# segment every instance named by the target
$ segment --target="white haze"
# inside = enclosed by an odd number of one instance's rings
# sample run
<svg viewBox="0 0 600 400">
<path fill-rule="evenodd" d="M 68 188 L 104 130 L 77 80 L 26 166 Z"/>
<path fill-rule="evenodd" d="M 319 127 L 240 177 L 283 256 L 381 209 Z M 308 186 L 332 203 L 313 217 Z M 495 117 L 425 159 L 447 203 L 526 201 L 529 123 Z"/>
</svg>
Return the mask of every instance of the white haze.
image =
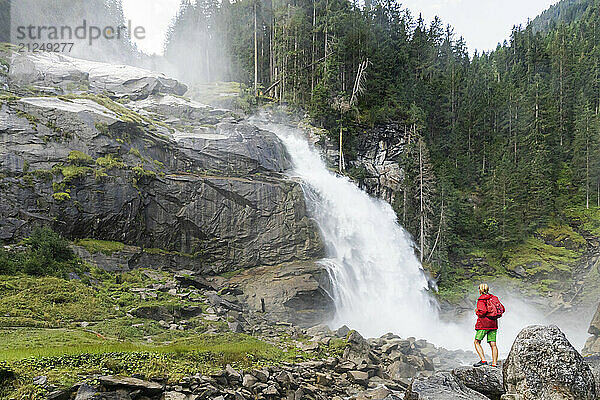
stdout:
<svg viewBox="0 0 600 400">
<path fill-rule="evenodd" d="M 269 122 L 269 116 L 253 120 L 257 125 L 276 134 L 284 144 L 293 162 L 292 176 L 302 180 L 309 213 L 317 222 L 327 249 L 327 258 L 321 261 L 329 272 L 333 286 L 331 294 L 336 304 L 336 315 L 330 326 L 336 328 L 344 324 L 368 337 L 378 337 L 390 331 L 404 337 L 424 338 L 437 345 L 452 349 L 472 349 L 476 317 L 473 311 L 470 317 L 450 322 L 441 320 L 437 303 L 428 290 L 429 284 L 415 255 L 411 238 L 397 222 L 396 215 L 388 203 L 371 197 L 349 180 L 328 170 L 318 151 L 307 140 L 305 132 L 294 126 Z M 518 296 L 497 291 L 508 311 L 499 322 L 500 327 L 498 341 L 502 355 L 506 355 L 520 330 L 530 324 L 558 324 L 578 349 L 582 349 L 587 333 L 586 321 L 561 323 L 558 314 L 549 319 Z"/>
</svg>

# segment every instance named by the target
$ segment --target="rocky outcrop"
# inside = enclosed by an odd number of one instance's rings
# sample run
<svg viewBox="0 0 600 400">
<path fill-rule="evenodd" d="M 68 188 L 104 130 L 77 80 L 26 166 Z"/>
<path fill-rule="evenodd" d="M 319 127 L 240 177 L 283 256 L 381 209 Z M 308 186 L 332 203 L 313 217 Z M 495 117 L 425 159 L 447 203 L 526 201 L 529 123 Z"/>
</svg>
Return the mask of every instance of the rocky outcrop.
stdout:
<svg viewBox="0 0 600 400">
<path fill-rule="evenodd" d="M 335 310 L 333 300 L 329 294 L 330 284 L 328 273 L 322 265 L 312 262 L 303 262 L 280 265 L 272 267 L 260 267 L 251 269 L 231 279 L 230 283 L 235 285 L 243 292 L 244 300 L 251 310 L 265 313 L 270 318 L 276 321 L 283 321 L 292 323 L 302 326 L 312 326 L 331 319 Z"/>
<path fill-rule="evenodd" d="M 404 399 L 407 400 L 488 400 L 487 397 L 467 387 L 450 372 L 438 372 L 431 376 L 420 376 L 414 379 L 407 390 Z"/>
<path fill-rule="evenodd" d="M 593 374 L 581 355 L 575 350 L 557 326 L 531 326 L 522 330 L 517 337 L 503 367 L 504 386 L 507 394 L 502 398 L 527 400 L 572 399 L 591 400 L 596 399 L 596 389 Z"/>
<path fill-rule="evenodd" d="M 166 93 L 182 95 L 187 91 L 187 87 L 175 79 L 166 76 L 162 74 L 124 65 L 115 65 L 72 58 L 59 53 L 32 53 L 24 54 L 15 52 L 11 61 L 9 78 L 13 86 L 31 86 L 52 91 L 59 94 L 76 90 L 97 93 L 108 93 L 117 98 L 125 97 L 133 100 L 146 98 L 149 94 Z"/>
<path fill-rule="evenodd" d="M 358 140 L 357 147 L 357 160 L 350 162 L 349 167 L 359 182 L 359 186 L 370 194 L 383 199 L 392 204 L 395 192 L 401 190 L 401 182 L 403 178 L 403 172 L 398 165 L 399 157 L 403 153 L 405 136 L 403 128 L 398 124 L 386 124 L 367 129 L 357 135 Z"/>
<path fill-rule="evenodd" d="M 591 354 L 600 354 L 600 303 L 596 312 L 592 320 L 588 331 L 592 336 L 587 340 L 582 352 L 584 355 Z"/>
<path fill-rule="evenodd" d="M 186 256 L 183 268 L 209 273 L 219 273 L 235 269 L 317 258 L 323 253 L 317 227 L 306 214 L 303 193 L 298 183 L 280 174 L 291 165 L 285 148 L 274 134 L 258 129 L 227 112 L 174 96 L 183 90 L 178 82 L 147 71 L 65 58 L 61 55 L 40 55 L 16 56 L 12 71 L 13 85 L 27 83 L 55 88 L 56 93 L 71 92 L 68 96 L 17 97 L 2 104 L 0 110 L 0 130 L 3 145 L 0 150 L 0 241 L 11 242 L 28 235 L 34 226 L 45 224 L 71 238 L 93 238 L 118 241 L 141 248 L 151 248 Z M 88 78 L 90 90 L 81 93 L 68 83 Z M 136 265 L 145 252 L 139 252 L 128 258 L 127 264 Z M 106 93 L 112 98 L 93 95 L 95 91 Z"/>
<path fill-rule="evenodd" d="M 498 367 L 486 366 L 481 367 L 462 367 L 454 369 L 452 373 L 457 379 L 467 387 L 484 395 L 491 399 L 499 400 L 501 395 L 505 393 L 503 382 L 502 370 Z"/>
</svg>

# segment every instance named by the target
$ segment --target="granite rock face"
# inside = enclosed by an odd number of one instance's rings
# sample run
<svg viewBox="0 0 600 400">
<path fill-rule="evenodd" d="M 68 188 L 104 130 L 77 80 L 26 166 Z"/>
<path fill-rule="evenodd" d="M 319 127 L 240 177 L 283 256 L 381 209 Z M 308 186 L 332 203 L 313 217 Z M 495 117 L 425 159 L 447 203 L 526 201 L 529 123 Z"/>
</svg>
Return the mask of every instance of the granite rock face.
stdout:
<svg viewBox="0 0 600 400">
<path fill-rule="evenodd" d="M 592 320 L 588 331 L 592 336 L 587 340 L 584 348 L 582 352 L 584 355 L 591 354 L 600 354 L 600 303 L 596 312 Z"/>
<path fill-rule="evenodd" d="M 322 243 L 316 226 L 307 215 L 302 191 L 298 183 L 281 174 L 292 165 L 283 145 L 274 134 L 261 130 L 226 110 L 218 110 L 175 96 L 185 90 L 179 82 L 158 74 L 130 67 L 109 65 L 73 59 L 59 55 L 18 56 L 11 68 L 11 85 L 42 85 L 66 96 L 41 95 L 11 99 L 0 105 L 0 241 L 11 242 L 27 236 L 36 225 L 48 225 L 70 238 L 92 238 L 118 241 L 143 248 L 156 248 L 188 257 L 185 269 L 215 273 L 242 268 L 313 259 L 322 255 Z M 73 89 L 72 83 L 82 79 L 90 84 L 85 93 Z"/>
<path fill-rule="evenodd" d="M 530 400 L 546 400 L 571 399 L 592 400 L 597 398 L 594 377 L 590 368 L 583 358 L 572 346 L 557 326 L 530 326 L 522 330 L 517 337 L 503 367 L 504 387 L 507 393 L 503 398 Z"/>
</svg>

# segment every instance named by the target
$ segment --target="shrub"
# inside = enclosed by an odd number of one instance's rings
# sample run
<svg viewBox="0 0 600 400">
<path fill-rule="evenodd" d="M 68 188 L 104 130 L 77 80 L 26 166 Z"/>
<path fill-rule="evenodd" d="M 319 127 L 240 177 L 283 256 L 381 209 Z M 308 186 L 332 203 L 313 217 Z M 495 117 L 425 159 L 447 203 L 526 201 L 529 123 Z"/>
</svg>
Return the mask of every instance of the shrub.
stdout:
<svg viewBox="0 0 600 400">
<path fill-rule="evenodd" d="M 72 151 L 71 151 L 68 157 L 69 162 L 70 162 L 77 165 L 83 165 L 91 163 L 93 160 L 91 156 L 80 151 L 74 150 Z"/>
<path fill-rule="evenodd" d="M 6 274 L 23 273 L 36 276 L 56 276 L 60 277 L 64 276 L 69 272 L 80 272 L 84 270 L 84 266 L 82 262 L 75 254 L 71 248 L 69 242 L 60 235 L 47 227 L 36 228 L 31 236 L 22 242 L 24 249 L 15 251 L 0 250 L 0 274 Z"/>
<path fill-rule="evenodd" d="M 54 199 L 60 202 L 67 201 L 71 199 L 70 194 L 66 192 L 57 192 L 52 195 L 53 199 Z"/>
<path fill-rule="evenodd" d="M 109 170 L 115 168 L 124 168 L 124 164 L 123 161 L 118 158 L 113 156 L 112 154 L 109 154 L 104 157 L 100 157 L 96 160 L 96 164 L 101 167 L 106 168 L 104 169 Z"/>
</svg>

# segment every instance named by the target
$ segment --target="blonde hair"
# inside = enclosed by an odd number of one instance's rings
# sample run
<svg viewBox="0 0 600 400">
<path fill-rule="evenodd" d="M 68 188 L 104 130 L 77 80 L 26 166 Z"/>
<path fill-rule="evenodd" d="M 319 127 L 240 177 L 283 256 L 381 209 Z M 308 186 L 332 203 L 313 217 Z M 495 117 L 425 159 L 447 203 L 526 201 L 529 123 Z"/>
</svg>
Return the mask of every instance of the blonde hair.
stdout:
<svg viewBox="0 0 600 400">
<path fill-rule="evenodd" d="M 489 286 L 487 284 L 483 283 L 479 285 L 479 289 L 480 293 L 484 294 L 488 294 L 489 290 Z"/>
</svg>

